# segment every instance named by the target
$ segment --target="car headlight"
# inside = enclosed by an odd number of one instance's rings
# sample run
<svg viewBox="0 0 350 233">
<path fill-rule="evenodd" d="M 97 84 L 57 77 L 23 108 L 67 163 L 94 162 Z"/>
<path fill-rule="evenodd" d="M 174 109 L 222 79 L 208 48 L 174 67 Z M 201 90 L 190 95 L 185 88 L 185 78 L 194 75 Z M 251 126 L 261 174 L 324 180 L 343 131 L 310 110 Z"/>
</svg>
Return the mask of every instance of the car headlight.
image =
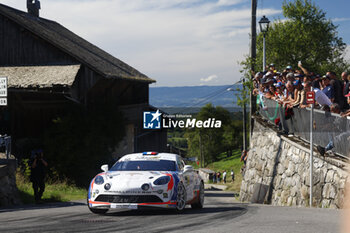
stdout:
<svg viewBox="0 0 350 233">
<path fill-rule="evenodd" d="M 167 184 L 170 180 L 170 177 L 168 176 L 163 176 L 157 179 L 152 183 L 155 185 L 163 185 Z"/>
<path fill-rule="evenodd" d="M 97 176 L 95 179 L 95 184 L 100 185 L 104 183 L 104 180 L 102 176 Z"/>
</svg>

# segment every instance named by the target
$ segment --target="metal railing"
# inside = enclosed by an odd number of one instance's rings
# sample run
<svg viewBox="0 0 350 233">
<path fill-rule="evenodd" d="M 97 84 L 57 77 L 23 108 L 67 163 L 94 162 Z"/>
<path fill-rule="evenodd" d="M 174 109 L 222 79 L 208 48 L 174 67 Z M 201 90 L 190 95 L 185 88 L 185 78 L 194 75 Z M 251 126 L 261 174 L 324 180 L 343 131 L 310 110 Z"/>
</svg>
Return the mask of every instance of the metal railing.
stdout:
<svg viewBox="0 0 350 233">
<path fill-rule="evenodd" d="M 313 131 L 313 143 L 320 146 L 325 147 L 331 142 L 333 146 L 332 150 L 339 155 L 345 157 L 350 157 L 350 117 L 342 117 L 338 114 L 327 112 L 316 109 L 314 110 Z M 264 107 L 260 106 L 259 112 L 261 116 L 277 126 L 283 131 L 288 134 L 293 134 L 308 142 L 310 141 L 310 113 L 311 109 L 307 108 L 294 108 L 287 110 L 276 101 L 263 98 Z"/>
</svg>

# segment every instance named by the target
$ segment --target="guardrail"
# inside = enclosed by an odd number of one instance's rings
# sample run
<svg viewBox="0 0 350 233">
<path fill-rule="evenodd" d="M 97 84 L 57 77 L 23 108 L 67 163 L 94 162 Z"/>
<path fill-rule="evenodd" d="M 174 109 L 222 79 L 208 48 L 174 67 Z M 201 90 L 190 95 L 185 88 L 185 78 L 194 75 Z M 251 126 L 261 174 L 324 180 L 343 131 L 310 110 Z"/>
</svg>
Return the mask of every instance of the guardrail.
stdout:
<svg viewBox="0 0 350 233">
<path fill-rule="evenodd" d="M 1 159 L 0 157 L 0 165 L 7 164 L 9 163 L 9 161 L 11 153 L 11 136 L 3 135 L 1 136 L 0 137 L 0 147 L 5 147 L 5 153 L 6 157 L 5 159 Z"/>
<path fill-rule="evenodd" d="M 350 156 L 350 118 L 341 117 L 340 115 L 315 109 L 314 111 L 313 130 L 313 140 L 314 144 L 326 147 L 331 142 L 333 142 L 333 151 L 341 156 L 349 158 Z M 302 108 L 294 108 L 287 110 L 277 102 L 273 100 L 264 98 L 264 107 L 260 107 L 259 112 L 261 116 L 277 126 L 286 133 L 295 135 L 309 142 L 310 138 L 310 108 L 300 109 Z"/>
</svg>

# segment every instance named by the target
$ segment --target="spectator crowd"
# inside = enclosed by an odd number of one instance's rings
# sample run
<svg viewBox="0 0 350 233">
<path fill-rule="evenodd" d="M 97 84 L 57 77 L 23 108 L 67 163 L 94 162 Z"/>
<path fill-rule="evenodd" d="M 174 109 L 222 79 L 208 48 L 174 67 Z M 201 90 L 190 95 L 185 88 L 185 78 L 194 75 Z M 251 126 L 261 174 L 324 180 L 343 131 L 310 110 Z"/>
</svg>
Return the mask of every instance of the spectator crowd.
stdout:
<svg viewBox="0 0 350 233">
<path fill-rule="evenodd" d="M 277 71 L 274 64 L 270 64 L 266 72 L 259 72 L 255 74 L 253 79 L 254 87 L 253 94 L 258 96 L 260 103 L 264 109 L 264 98 L 276 100 L 281 106 L 285 107 L 286 111 L 296 108 L 302 108 L 311 107 L 311 105 L 307 103 L 306 93 L 312 90 L 315 92 L 315 108 L 317 108 L 344 116 L 350 116 L 350 74 L 344 71 L 339 79 L 335 72 L 331 71 L 327 72 L 324 76 L 309 71 L 303 67 L 300 61 L 297 69 L 293 69 L 291 66 L 287 66 L 281 73 Z"/>
</svg>

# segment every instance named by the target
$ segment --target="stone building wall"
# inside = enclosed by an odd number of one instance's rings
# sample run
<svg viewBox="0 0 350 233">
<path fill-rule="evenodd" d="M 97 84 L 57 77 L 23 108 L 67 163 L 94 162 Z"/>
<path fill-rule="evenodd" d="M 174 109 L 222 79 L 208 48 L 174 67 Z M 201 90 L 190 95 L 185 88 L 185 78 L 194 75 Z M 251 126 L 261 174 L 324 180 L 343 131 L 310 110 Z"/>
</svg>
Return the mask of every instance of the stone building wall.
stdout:
<svg viewBox="0 0 350 233">
<path fill-rule="evenodd" d="M 241 201 L 249 201 L 262 194 L 264 202 L 280 206 L 309 206 L 309 189 L 310 185 L 309 164 L 310 155 L 309 150 L 309 145 L 294 137 L 290 137 L 281 136 L 269 125 L 260 119 L 256 119 L 246 166 L 241 186 L 240 197 Z M 313 187 L 313 206 L 327 208 L 342 208 L 348 173 L 345 168 L 347 163 L 338 158 L 328 156 L 324 157 L 314 150 Z"/>
<path fill-rule="evenodd" d="M 0 165 L 0 206 L 8 206 L 13 205 L 20 204 L 20 199 L 18 191 L 16 184 L 16 176 L 15 178 L 16 170 L 16 160 L 14 159 L 9 159 L 8 163 L 5 165 Z M 1 155 L 0 158 L 1 160 Z"/>
</svg>

